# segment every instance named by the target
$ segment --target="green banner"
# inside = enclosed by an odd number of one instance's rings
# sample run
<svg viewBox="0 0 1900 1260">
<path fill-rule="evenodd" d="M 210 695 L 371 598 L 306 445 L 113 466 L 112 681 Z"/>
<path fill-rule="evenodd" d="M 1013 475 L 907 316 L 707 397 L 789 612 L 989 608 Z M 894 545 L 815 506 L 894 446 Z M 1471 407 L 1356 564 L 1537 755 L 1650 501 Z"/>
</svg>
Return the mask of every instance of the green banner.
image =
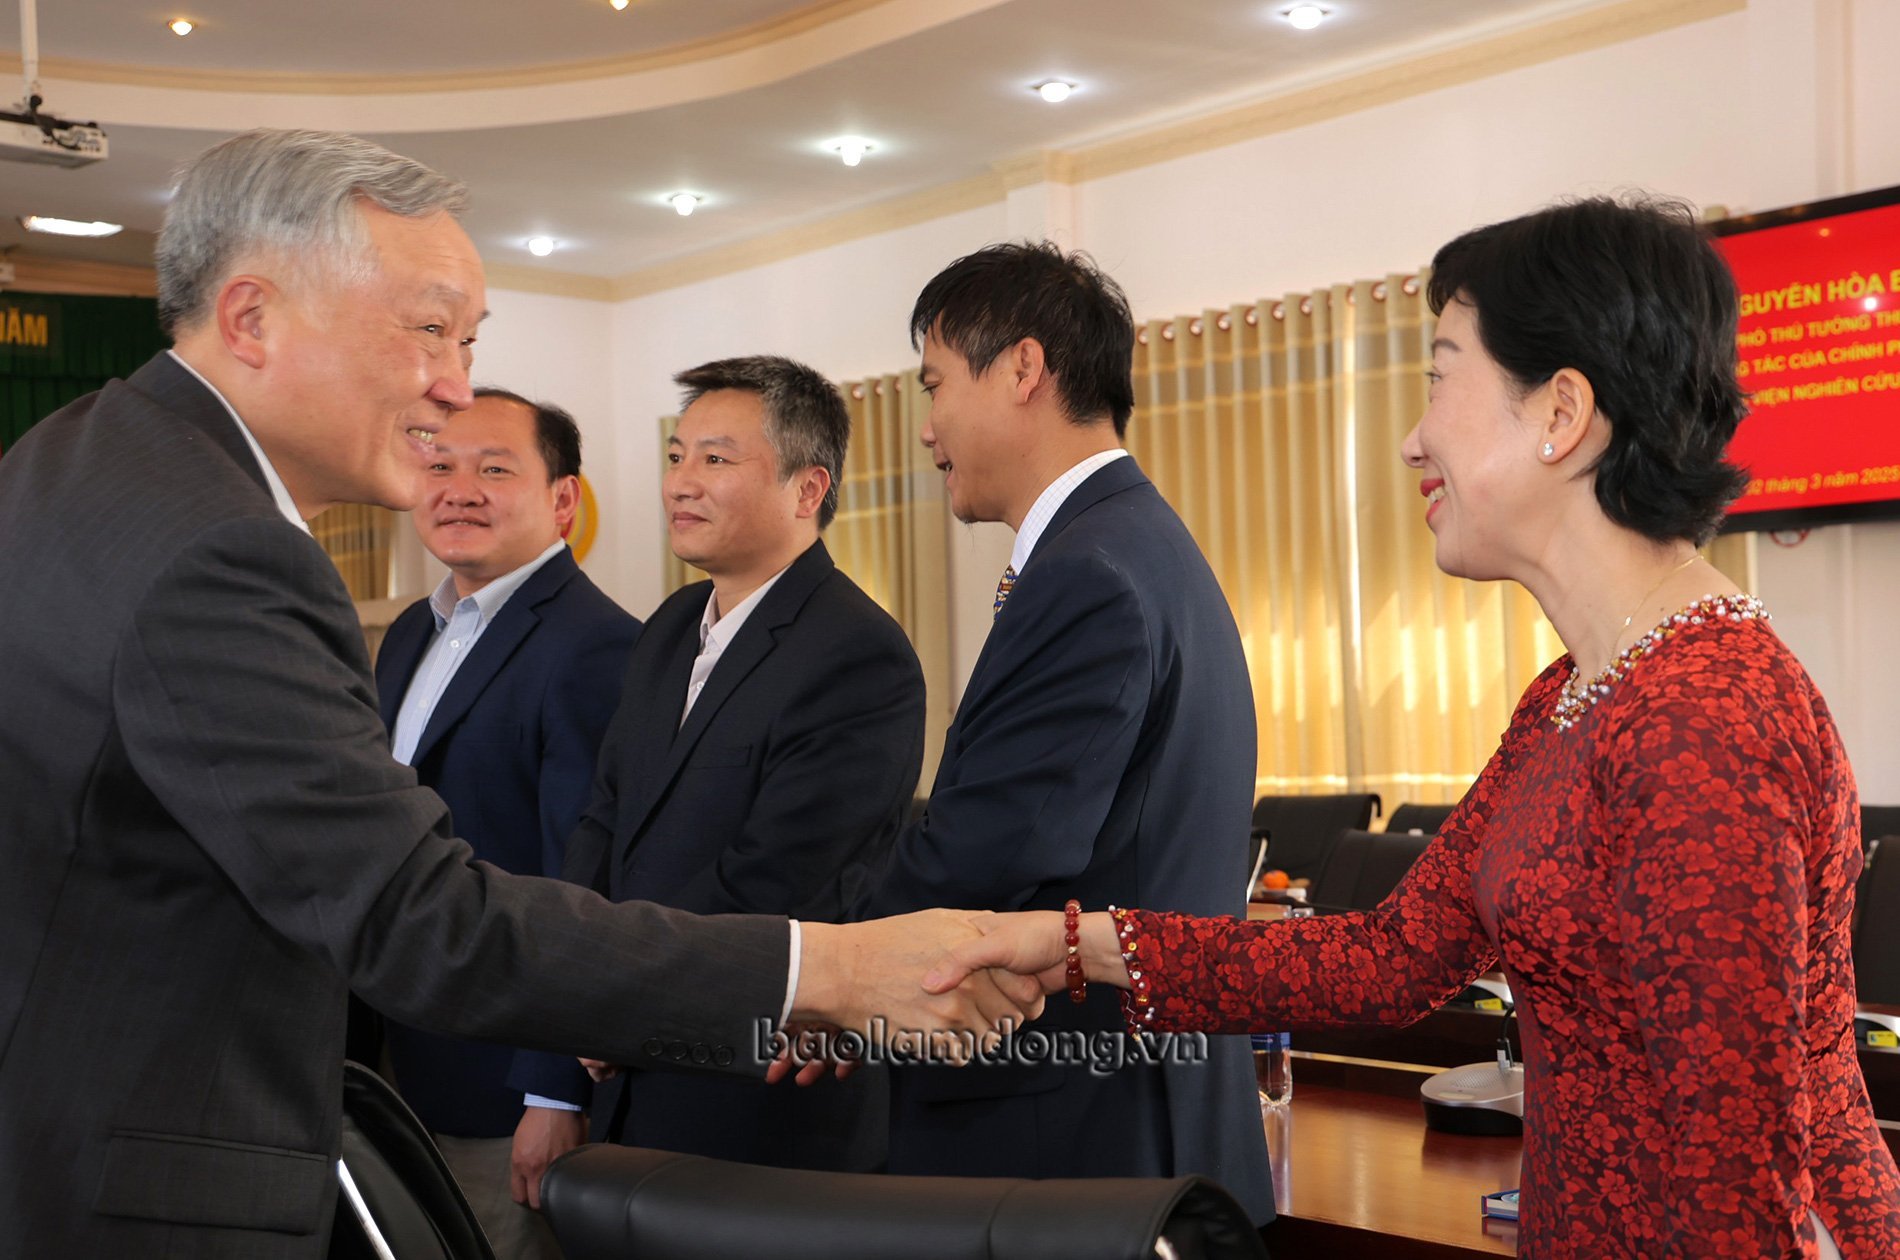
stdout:
<svg viewBox="0 0 1900 1260">
<path fill-rule="evenodd" d="M 157 324 L 156 301 L 150 298 L 52 295 L 0 292 L 0 457 L 37 422 L 68 403 L 103 386 L 108 380 L 127 376 L 168 343 Z"/>
</svg>

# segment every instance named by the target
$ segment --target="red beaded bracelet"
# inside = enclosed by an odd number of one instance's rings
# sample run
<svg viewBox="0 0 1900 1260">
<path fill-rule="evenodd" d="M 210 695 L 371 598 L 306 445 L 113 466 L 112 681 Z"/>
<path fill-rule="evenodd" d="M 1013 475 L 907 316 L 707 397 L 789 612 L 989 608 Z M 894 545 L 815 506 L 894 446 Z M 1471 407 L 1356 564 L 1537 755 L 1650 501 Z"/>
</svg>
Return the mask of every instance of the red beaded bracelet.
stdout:
<svg viewBox="0 0 1900 1260">
<path fill-rule="evenodd" d="M 1069 996 L 1072 1003 L 1081 1004 L 1086 1000 L 1086 981 L 1079 949 L 1079 917 L 1081 908 L 1078 900 L 1072 898 L 1065 903 L 1064 920 L 1066 951 L 1066 977 Z"/>
</svg>

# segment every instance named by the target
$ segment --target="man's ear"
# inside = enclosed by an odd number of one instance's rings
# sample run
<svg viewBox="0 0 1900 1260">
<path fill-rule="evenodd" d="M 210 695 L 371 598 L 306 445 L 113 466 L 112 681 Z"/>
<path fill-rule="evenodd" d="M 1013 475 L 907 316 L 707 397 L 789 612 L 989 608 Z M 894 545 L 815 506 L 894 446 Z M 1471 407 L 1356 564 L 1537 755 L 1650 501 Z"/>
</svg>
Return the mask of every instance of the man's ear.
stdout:
<svg viewBox="0 0 1900 1260">
<path fill-rule="evenodd" d="M 262 369 L 268 360 L 267 332 L 276 331 L 274 322 L 284 297 L 271 281 L 249 274 L 242 274 L 229 279 L 221 286 L 215 299 L 213 315 L 220 341 L 228 354 L 251 369 Z"/>
<path fill-rule="evenodd" d="M 813 465 L 798 475 L 798 494 L 795 515 L 797 519 L 816 518 L 833 483 L 829 472 L 825 467 Z"/>
<path fill-rule="evenodd" d="M 554 513 L 559 535 L 564 538 L 568 536 L 581 500 L 579 477 L 570 475 L 557 478 L 554 484 Z"/>
<path fill-rule="evenodd" d="M 1013 396 L 1018 403 L 1027 403 L 1039 388 L 1046 388 L 1052 379 L 1048 371 L 1044 348 L 1038 340 L 1032 337 L 1024 337 L 1003 353 Z"/>
</svg>

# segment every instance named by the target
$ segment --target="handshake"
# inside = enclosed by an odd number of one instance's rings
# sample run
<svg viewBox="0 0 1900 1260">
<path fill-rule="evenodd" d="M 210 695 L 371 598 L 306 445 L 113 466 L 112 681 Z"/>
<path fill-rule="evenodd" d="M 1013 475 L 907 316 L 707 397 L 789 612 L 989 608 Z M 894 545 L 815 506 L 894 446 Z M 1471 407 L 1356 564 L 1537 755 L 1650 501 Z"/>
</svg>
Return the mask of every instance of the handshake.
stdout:
<svg viewBox="0 0 1900 1260">
<path fill-rule="evenodd" d="M 799 974 L 789 1028 L 773 1039 L 777 1053 L 767 1078 L 775 1082 L 793 1074 L 808 1084 L 834 1065 L 843 1075 L 856 1053 L 836 1054 L 837 1047 L 896 1052 L 908 1056 L 960 1064 L 994 1049 L 1001 1039 L 1042 1013 L 1046 995 L 1066 988 L 1067 943 L 1061 912 L 992 913 L 936 909 L 856 924 L 803 923 Z M 1108 914 L 1082 915 L 1079 948 L 1085 976 L 1090 981 L 1124 987 L 1129 984 Z M 581 1060 L 598 1081 L 618 1070 L 599 1060 Z"/>
</svg>

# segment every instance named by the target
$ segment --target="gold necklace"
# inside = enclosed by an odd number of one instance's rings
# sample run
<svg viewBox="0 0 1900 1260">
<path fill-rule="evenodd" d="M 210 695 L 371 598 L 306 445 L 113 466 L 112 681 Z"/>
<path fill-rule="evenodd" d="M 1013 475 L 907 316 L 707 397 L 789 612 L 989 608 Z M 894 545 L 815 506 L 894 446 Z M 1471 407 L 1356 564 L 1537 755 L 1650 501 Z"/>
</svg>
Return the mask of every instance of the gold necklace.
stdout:
<svg viewBox="0 0 1900 1260">
<path fill-rule="evenodd" d="M 1618 633 L 1611 646 L 1610 656 L 1613 660 L 1617 653 L 1617 646 L 1628 631 L 1636 614 L 1640 612 L 1668 580 L 1700 558 L 1699 553 L 1692 552 L 1690 556 L 1667 572 L 1644 594 L 1632 611 L 1624 620 Z"/>
<path fill-rule="evenodd" d="M 1573 671 L 1560 690 L 1557 708 L 1557 719 L 1560 726 L 1566 728 L 1589 703 L 1588 698 L 1600 682 L 1616 668 L 1620 658 L 1617 650 L 1634 619 L 1669 579 L 1700 558 L 1699 553 L 1693 553 L 1687 559 L 1664 573 L 1641 598 L 1623 622 L 1611 645 L 1608 663 L 1586 682 L 1573 659 Z"/>
</svg>

